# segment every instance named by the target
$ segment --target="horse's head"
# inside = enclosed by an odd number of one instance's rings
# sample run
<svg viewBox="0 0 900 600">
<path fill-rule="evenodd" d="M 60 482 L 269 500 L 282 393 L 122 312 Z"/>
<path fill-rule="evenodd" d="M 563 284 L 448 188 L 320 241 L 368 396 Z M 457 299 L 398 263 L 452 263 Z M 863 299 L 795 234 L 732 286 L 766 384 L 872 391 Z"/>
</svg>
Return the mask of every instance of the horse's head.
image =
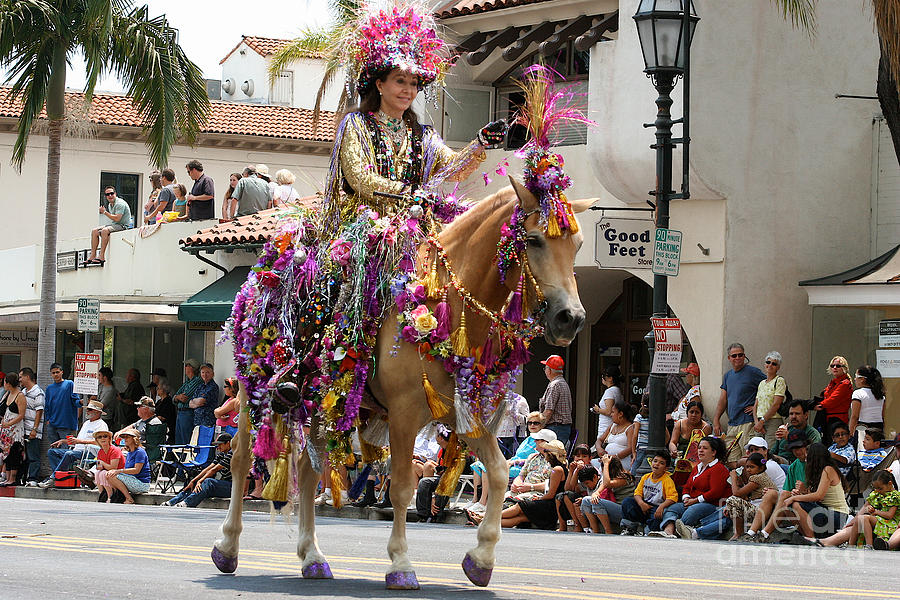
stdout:
<svg viewBox="0 0 900 600">
<path fill-rule="evenodd" d="M 584 325 L 585 311 L 580 301 L 573 270 L 576 254 L 584 241 L 581 231 L 573 234 L 567 231 L 557 238 L 549 238 L 539 224 L 539 204 L 537 198 L 527 188 L 510 175 L 510 179 L 524 213 L 530 215 L 525 222 L 528 261 L 534 276 L 544 295 L 547 304 L 544 316 L 545 338 L 551 345 L 568 346 Z M 586 210 L 594 200 L 571 201 L 573 212 L 578 213 Z"/>
</svg>

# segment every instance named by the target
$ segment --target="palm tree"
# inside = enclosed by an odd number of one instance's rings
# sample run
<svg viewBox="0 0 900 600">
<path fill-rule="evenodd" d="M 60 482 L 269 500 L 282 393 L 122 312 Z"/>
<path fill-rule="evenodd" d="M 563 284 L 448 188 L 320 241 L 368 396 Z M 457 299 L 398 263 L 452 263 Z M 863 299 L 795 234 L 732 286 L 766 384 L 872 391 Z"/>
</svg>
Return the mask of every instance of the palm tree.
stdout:
<svg viewBox="0 0 900 600">
<path fill-rule="evenodd" d="M 155 165 L 164 166 L 174 143 L 180 136 L 189 143 L 194 140 L 210 108 L 201 71 L 185 54 L 177 42 L 177 30 L 170 26 L 164 16 L 149 18 L 147 6 L 134 8 L 131 0 L 0 0 L 0 63 L 8 66 L 7 84 L 12 83 L 11 96 L 23 105 L 12 155 L 12 164 L 21 171 L 31 130 L 42 109 L 46 109 L 49 137 L 45 223 L 37 365 L 39 377 L 44 384 L 55 356 L 56 252 L 61 144 L 67 112 L 65 92 L 67 66 L 72 55 L 83 54 L 86 66 L 85 102 L 89 103 L 100 75 L 111 71 L 121 79 L 144 122 L 150 158 Z"/>
<path fill-rule="evenodd" d="M 345 30 L 358 16 L 361 3 L 357 0 L 328 0 L 329 12 L 331 16 L 331 22 L 323 28 L 303 30 L 300 36 L 278 50 L 273 56 L 268 68 L 268 72 L 270 85 L 274 83 L 281 72 L 296 60 L 312 57 L 324 58 L 326 62 L 323 79 L 318 90 L 314 110 L 314 122 L 318 121 L 322 98 L 341 70 L 337 47 L 341 42 Z M 345 106 L 349 98 L 348 90 L 344 88 L 339 101 L 339 111 Z"/>
<path fill-rule="evenodd" d="M 896 156 L 900 161 L 900 2 L 896 0 L 871 0 L 875 23 L 875 29 L 879 40 L 880 52 L 876 90 L 881 109 L 891 134 Z M 771 0 L 781 11 L 784 17 L 791 20 L 794 26 L 803 29 L 812 36 L 815 32 L 815 13 L 818 0 Z"/>
</svg>

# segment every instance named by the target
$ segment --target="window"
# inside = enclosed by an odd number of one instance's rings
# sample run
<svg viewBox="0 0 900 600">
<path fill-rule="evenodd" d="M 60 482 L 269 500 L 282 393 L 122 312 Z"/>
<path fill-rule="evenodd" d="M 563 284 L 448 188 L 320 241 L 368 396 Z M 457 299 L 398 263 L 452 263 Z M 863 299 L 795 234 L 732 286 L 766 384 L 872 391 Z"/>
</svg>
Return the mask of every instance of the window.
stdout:
<svg viewBox="0 0 900 600">
<path fill-rule="evenodd" d="M 463 86 L 453 86 L 452 90 L 445 89 L 443 95 L 443 137 L 445 141 L 466 143 L 475 138 L 477 133 L 484 124 L 490 121 L 492 94 L 493 90 L 489 87 Z"/>
<path fill-rule="evenodd" d="M 587 113 L 587 103 L 589 60 L 589 52 L 575 50 L 570 42 L 551 57 L 544 57 L 537 53 L 525 57 L 495 83 L 497 101 L 496 108 L 496 117 L 508 120 L 524 102 L 524 96 L 515 81 L 520 81 L 525 69 L 534 64 L 543 64 L 553 69 L 566 80 L 559 83 L 559 87 L 568 88 L 576 97 L 576 102 L 581 108 L 583 112 Z M 587 138 L 587 127 L 583 123 L 564 124 L 556 134 L 554 144 L 560 146 L 586 144 Z M 507 149 L 516 149 L 522 147 L 527 141 L 527 132 L 525 126 L 518 124 L 512 124 L 507 140 Z"/>
<path fill-rule="evenodd" d="M 272 85 L 271 100 L 271 104 L 285 105 L 289 106 L 293 106 L 294 75 L 293 71 L 281 71 L 276 78 Z"/>
<path fill-rule="evenodd" d="M 126 201 L 129 205 L 134 223 L 137 224 L 141 223 L 143 212 L 143 203 L 140 199 L 140 186 L 141 174 L 118 173 L 101 171 L 100 186 L 101 203 L 103 200 L 103 192 L 105 187 L 110 185 L 115 187 L 118 197 Z"/>
</svg>

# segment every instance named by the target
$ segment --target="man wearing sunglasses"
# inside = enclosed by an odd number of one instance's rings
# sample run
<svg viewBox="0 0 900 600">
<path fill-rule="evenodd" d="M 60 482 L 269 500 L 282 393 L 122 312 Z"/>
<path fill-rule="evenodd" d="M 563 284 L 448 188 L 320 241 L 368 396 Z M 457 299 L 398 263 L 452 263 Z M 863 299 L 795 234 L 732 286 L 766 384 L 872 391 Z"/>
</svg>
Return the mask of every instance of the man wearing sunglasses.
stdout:
<svg viewBox="0 0 900 600">
<path fill-rule="evenodd" d="M 726 448 L 731 448 L 726 458 L 729 468 L 733 468 L 741 457 L 743 444 L 751 437 L 754 421 L 753 413 L 759 382 L 767 378 L 760 369 L 748 364 L 744 347 L 739 343 L 733 343 L 728 347 L 727 356 L 733 368 L 723 376 L 720 397 L 713 422 L 713 431 L 716 436 L 722 435 L 721 418 L 727 408 L 728 422 L 725 438 Z M 733 443 L 740 435 L 742 443 Z"/>
<path fill-rule="evenodd" d="M 132 218 L 130 208 L 125 200 L 118 197 L 114 186 L 104 187 L 103 200 L 106 204 L 101 203 L 99 210 L 99 226 L 92 230 L 91 253 L 85 264 L 98 264 L 102 266 L 105 262 L 105 254 L 109 241 L 110 233 L 127 229 L 132 227 Z"/>
</svg>

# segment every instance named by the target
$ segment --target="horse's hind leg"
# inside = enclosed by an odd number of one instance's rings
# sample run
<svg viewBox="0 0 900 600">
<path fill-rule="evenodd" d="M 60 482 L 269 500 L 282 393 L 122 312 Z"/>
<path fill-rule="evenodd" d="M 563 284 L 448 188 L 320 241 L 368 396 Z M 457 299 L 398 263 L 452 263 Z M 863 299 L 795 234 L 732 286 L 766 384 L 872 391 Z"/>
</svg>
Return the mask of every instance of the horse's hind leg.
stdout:
<svg viewBox="0 0 900 600">
<path fill-rule="evenodd" d="M 298 517 L 299 535 L 297 553 L 301 563 L 301 573 L 304 578 L 313 579 L 329 579 L 333 577 L 329 565 L 319 548 L 315 531 L 315 512 L 314 497 L 319 478 L 318 474 L 313 470 L 308 454 L 305 450 L 301 454 L 298 466 L 298 485 L 300 494 L 298 510 Z"/>
<path fill-rule="evenodd" d="M 392 530 L 388 545 L 388 552 L 392 562 L 390 569 L 386 576 L 386 589 L 419 589 L 417 578 L 408 557 L 408 545 L 406 535 L 406 520 L 407 508 L 413 496 L 416 479 L 412 465 L 412 456 L 416 432 L 412 419 L 401 419 L 402 411 L 395 411 L 394 418 L 390 420 L 391 474 L 390 496 L 394 514 Z"/>
<path fill-rule="evenodd" d="M 247 477 L 250 466 L 250 445 L 249 424 L 246 393 L 242 384 L 240 384 L 239 393 L 240 414 L 237 432 L 232 441 L 233 454 L 231 463 L 232 483 L 232 489 L 229 507 L 225 520 L 221 528 L 221 534 L 214 544 L 211 554 L 213 562 L 220 571 L 226 573 L 233 573 L 237 568 L 239 545 L 239 538 L 242 531 L 243 483 Z"/>
<path fill-rule="evenodd" d="M 500 536 L 500 517 L 504 494 L 508 484 L 508 466 L 501 453 L 495 438 L 484 434 L 481 438 L 468 440 L 485 466 L 485 476 L 488 481 L 489 491 L 485 515 L 477 531 L 478 545 L 467 552 L 462 564 L 463 570 L 472 583 L 479 586 L 487 586 L 491 577 L 495 559 L 494 550 Z"/>
</svg>

